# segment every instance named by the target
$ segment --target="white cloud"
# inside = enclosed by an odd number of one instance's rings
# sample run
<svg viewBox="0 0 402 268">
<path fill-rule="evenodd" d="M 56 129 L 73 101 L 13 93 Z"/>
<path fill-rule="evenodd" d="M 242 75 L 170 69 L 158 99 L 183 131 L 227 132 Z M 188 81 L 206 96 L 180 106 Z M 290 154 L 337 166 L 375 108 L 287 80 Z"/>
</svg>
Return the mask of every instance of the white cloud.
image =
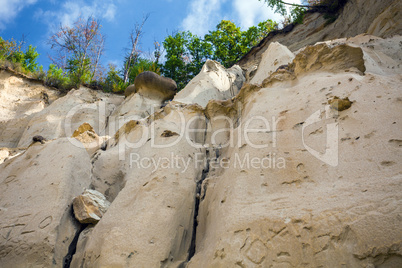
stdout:
<svg viewBox="0 0 402 268">
<path fill-rule="evenodd" d="M 269 19 L 271 19 L 276 21 L 280 19 L 280 15 L 276 14 L 272 9 L 267 6 L 265 2 L 256 0 L 252 1 L 236 0 L 233 2 L 233 6 L 236 16 L 239 19 L 240 25 L 244 30 L 252 26 L 256 25 L 260 22 Z"/>
<path fill-rule="evenodd" d="M 36 0 L 0 0 L 0 30 L 4 30 L 6 28 L 6 24 L 10 23 L 18 14 L 24 7 L 34 4 L 38 1 Z"/>
<path fill-rule="evenodd" d="M 213 30 L 217 23 L 223 19 L 228 19 L 233 21 L 244 30 L 248 29 L 251 26 L 257 25 L 259 22 L 271 19 L 279 23 L 283 20 L 282 16 L 274 12 L 274 10 L 268 7 L 264 1 L 252 0 L 233 0 L 229 1 L 225 0 L 192 0 L 189 4 L 189 12 L 182 22 L 180 27 L 184 30 L 188 30 L 195 34 L 202 36 L 208 32 L 208 30 Z M 300 3 L 302 0 L 287 0 L 288 3 Z"/>
<path fill-rule="evenodd" d="M 113 0 L 92 0 L 89 4 L 81 0 L 70 0 L 61 5 L 61 8 L 57 11 L 48 11 L 38 10 L 35 14 L 35 18 L 42 20 L 49 26 L 49 30 L 53 32 L 57 29 L 60 24 L 64 26 L 70 26 L 81 16 L 84 18 L 91 16 L 103 20 L 112 21 L 115 19 L 116 11 L 116 6 Z"/>
<path fill-rule="evenodd" d="M 190 11 L 186 18 L 182 22 L 181 26 L 184 30 L 188 30 L 193 33 L 201 36 L 205 34 L 215 26 L 214 24 L 219 19 L 221 4 L 227 0 L 193 0 L 190 4 Z"/>
<path fill-rule="evenodd" d="M 260 1 L 254 0 L 255 1 L 234 0 L 233 7 L 235 14 L 243 29 L 247 29 L 251 26 L 257 25 L 260 22 L 269 19 L 273 20 L 279 23 L 283 20 L 283 17 L 277 13 L 274 13 L 274 10 L 267 6 L 267 5 L 264 1 Z M 302 0 L 287 0 L 286 3 L 291 3 L 300 4 Z M 288 12 L 290 7 L 291 6 L 287 6 Z"/>
</svg>

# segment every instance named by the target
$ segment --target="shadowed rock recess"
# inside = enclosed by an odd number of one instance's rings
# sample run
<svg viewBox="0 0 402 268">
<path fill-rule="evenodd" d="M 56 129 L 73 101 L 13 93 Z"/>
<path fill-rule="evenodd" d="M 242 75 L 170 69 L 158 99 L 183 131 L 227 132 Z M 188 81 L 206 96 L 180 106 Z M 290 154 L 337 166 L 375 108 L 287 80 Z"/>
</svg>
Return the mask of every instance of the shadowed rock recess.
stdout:
<svg viewBox="0 0 402 268">
<path fill-rule="evenodd" d="M 38 83 L 4 70 L 0 74 L 0 267 L 367 267 L 402 267 L 402 163 L 401 89 L 402 77 L 402 40 L 400 24 L 400 1 L 351 0 L 347 3 L 336 21 L 323 27 L 322 14 L 308 13 L 304 24 L 263 42 L 249 53 L 239 64 L 227 69 L 214 61 L 207 61 L 199 74 L 177 95 L 175 81 L 145 72 L 126 92 L 126 97 L 108 94 L 82 87 L 62 96 Z M 345 30 L 341 20 L 355 23 Z M 292 43 L 297 36 L 303 37 Z"/>
</svg>

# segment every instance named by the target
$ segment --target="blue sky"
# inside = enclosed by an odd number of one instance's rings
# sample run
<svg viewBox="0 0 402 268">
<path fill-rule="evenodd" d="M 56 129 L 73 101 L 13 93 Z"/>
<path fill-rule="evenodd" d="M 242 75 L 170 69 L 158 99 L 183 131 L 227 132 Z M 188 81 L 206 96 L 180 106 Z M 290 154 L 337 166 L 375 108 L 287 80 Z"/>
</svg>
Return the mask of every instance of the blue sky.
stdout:
<svg viewBox="0 0 402 268">
<path fill-rule="evenodd" d="M 50 62 L 47 56 L 51 51 L 47 41 L 60 25 L 71 25 L 80 15 L 86 17 L 91 15 L 101 20 L 102 32 L 106 37 L 105 52 L 102 59 L 103 64 L 113 63 L 120 67 L 125 53 L 125 48 L 129 48 L 129 34 L 136 22 L 141 22 L 143 16 L 149 12 L 150 16 L 144 27 L 141 48 L 144 53 L 152 52 L 154 41 L 162 42 L 167 35 L 175 31 L 188 30 L 195 34 L 202 36 L 212 29 L 223 19 L 231 20 L 244 29 L 249 27 L 269 18 L 280 22 L 281 17 L 276 14 L 263 3 L 257 0 L 125 0 L 0 0 L 0 35 L 5 39 L 13 38 L 19 40 L 24 34 L 26 42 L 35 46 L 40 54 L 39 62 L 46 70 Z M 300 2 L 297 0 L 291 0 L 290 2 Z"/>
</svg>

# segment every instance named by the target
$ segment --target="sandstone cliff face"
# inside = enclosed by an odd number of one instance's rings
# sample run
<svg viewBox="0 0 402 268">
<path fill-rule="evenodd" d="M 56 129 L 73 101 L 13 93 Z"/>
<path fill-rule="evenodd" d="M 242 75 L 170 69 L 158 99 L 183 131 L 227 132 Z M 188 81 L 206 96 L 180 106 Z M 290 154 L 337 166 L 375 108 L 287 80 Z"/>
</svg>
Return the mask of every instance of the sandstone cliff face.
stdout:
<svg viewBox="0 0 402 268">
<path fill-rule="evenodd" d="M 390 55 L 384 47 L 377 52 L 384 55 L 383 59 L 376 61 L 381 70 L 374 68 L 369 56 L 377 46 L 384 42 L 400 46 L 401 37 L 385 40 L 369 36 L 360 36 L 351 40 L 337 40 L 328 43 L 328 51 L 317 60 L 323 49 L 322 45 L 315 45 L 299 52 L 292 63 L 294 76 L 284 76 L 291 70 L 279 70 L 270 77 L 281 75 L 285 79 L 256 86 L 247 86 L 242 89 L 244 95 L 233 103 L 240 101 L 243 107 L 239 122 L 243 122 L 261 116 L 268 119 L 268 128 L 261 119 L 251 122 L 261 132 L 251 137 L 252 144 L 239 136 L 243 131 L 236 131 L 233 139 L 241 141 L 238 146 L 221 149 L 219 162 L 227 158 L 231 165 L 229 169 L 220 166 L 209 173 L 203 184 L 206 191 L 200 206 L 198 218 L 196 253 L 189 263 L 190 267 L 399 267 L 402 263 L 401 252 L 402 230 L 400 226 L 401 201 L 400 186 L 401 181 L 400 156 L 400 82 L 400 58 L 395 58 L 391 65 L 384 65 Z M 348 97 L 352 102 L 351 107 L 342 111 L 331 109 L 327 104 L 335 97 Z M 368 70 L 364 73 L 360 70 L 364 58 Z M 297 71 L 298 66 L 307 66 L 303 70 Z M 337 153 L 328 158 L 335 147 Z M 267 144 L 265 148 L 256 147 Z M 273 54 L 271 60 L 278 56 Z"/>
<path fill-rule="evenodd" d="M 354 36 L 290 48 L 281 43 L 270 43 L 254 71 L 244 74 L 238 65 L 227 70 L 215 62 L 207 62 L 202 72 L 166 105 L 163 89 L 153 98 L 145 90 L 136 92 L 125 98 L 91 90 L 83 87 L 62 96 L 33 82 L 4 71 L 0 73 L 1 113 L 0 138 L 0 267 L 361 267 L 402 267 L 402 238 L 401 215 L 402 211 L 401 128 L 402 37 L 398 35 L 384 39 L 370 34 Z M 389 25 L 387 33 L 394 33 L 393 18 L 393 4 L 376 12 L 371 27 L 377 31 Z M 95 194 L 100 202 L 83 201 L 89 193 Z M 45 140 L 36 143 L 31 139 L 40 134 Z M 92 211 L 96 215 L 87 220 Z"/>
<path fill-rule="evenodd" d="M 204 65 L 200 73 L 195 78 L 190 81 L 186 87 L 177 94 L 174 100 L 181 103 L 190 104 L 197 104 L 205 108 L 210 100 L 225 100 L 237 95 L 245 80 L 243 73 L 240 67 L 236 65 L 231 68 L 226 70 L 222 65 L 215 61 L 208 60 Z"/>
<path fill-rule="evenodd" d="M 1 92 L 0 99 L 1 106 L 0 115 L 0 134 L 0 146 L 5 147 L 16 147 L 24 131 L 26 126 L 33 116 L 33 115 L 42 110 L 60 96 L 59 94 L 42 86 L 39 82 L 31 81 L 17 75 L 12 75 L 11 73 L 4 70 L 0 70 L 0 88 Z"/>
<path fill-rule="evenodd" d="M 166 107 L 138 107 L 127 117 L 114 111 L 130 110 L 130 100 L 82 88 L 71 92 L 31 115 L 16 144 L 31 145 L 27 148 L 21 147 L 16 155 L 8 154 L 1 166 L 1 267 L 31 267 L 68 265 L 72 267 L 225 267 L 317 266 L 378 267 L 396 267 L 402 264 L 400 215 L 402 206 L 400 158 L 401 142 L 400 130 L 401 36 L 386 39 L 365 35 L 347 39 L 338 39 L 305 48 L 295 53 L 294 59 L 286 48 L 276 44 L 267 53 L 257 71 L 258 77 L 268 76 L 244 85 L 235 98 L 210 100 L 204 109 L 197 104 L 182 104 L 179 95 Z M 111 204 L 97 224 L 81 224 L 73 218 L 72 200 L 83 193 L 86 188 L 101 192 Z M 282 68 L 273 68 L 278 58 L 291 60 Z M 28 137 L 41 134 L 48 140 L 34 143 Z M 62 118 L 64 132 L 59 131 L 54 117 Z M 344 99 L 349 101 L 348 105 L 339 106 Z M 11 153 L 18 148 L 3 148 Z"/>
<path fill-rule="evenodd" d="M 306 14 L 303 24 L 295 26 L 290 32 L 284 31 L 275 34 L 271 33 L 257 46 L 255 47 L 239 61 L 239 65 L 244 69 L 248 69 L 255 65 L 258 65 L 264 52 L 268 47 L 271 42 L 278 42 L 288 47 L 292 52 L 304 47 L 321 41 L 352 37 L 365 33 L 384 38 L 402 34 L 402 27 L 400 22 L 402 21 L 402 5 L 401 1 L 395 0 L 387 0 L 383 1 L 371 0 L 349 0 L 341 11 L 337 19 L 332 23 L 328 25 L 328 19 L 325 18 L 324 14 L 316 13 L 312 13 Z"/>
<path fill-rule="evenodd" d="M 2 267 L 41 267 L 62 266 L 64 258 L 79 226 L 72 216 L 71 206 L 73 198 L 81 193 L 83 188 L 89 186 L 91 170 L 90 159 L 86 151 L 73 145 L 65 137 L 43 144 L 39 143 L 33 144 L 22 154 L 1 164 L 0 210 L 1 230 L 0 263 Z"/>
</svg>

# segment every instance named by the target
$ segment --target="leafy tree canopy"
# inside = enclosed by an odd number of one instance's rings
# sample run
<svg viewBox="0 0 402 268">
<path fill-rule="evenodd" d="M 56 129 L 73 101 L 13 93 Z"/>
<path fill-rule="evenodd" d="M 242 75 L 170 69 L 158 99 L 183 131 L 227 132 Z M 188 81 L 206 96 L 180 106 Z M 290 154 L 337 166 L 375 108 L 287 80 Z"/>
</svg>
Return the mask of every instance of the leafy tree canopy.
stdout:
<svg viewBox="0 0 402 268">
<path fill-rule="evenodd" d="M 161 69 L 164 76 L 174 79 L 178 85 L 180 90 L 199 72 L 207 59 L 212 59 L 218 61 L 226 67 L 230 67 L 237 61 L 271 31 L 277 28 L 277 23 L 271 20 L 261 22 L 256 26 L 251 26 L 248 30 L 243 31 L 231 21 L 226 20 L 222 20 L 216 27 L 215 31 L 211 31 L 202 38 L 189 32 L 178 32 L 165 38 L 163 45 L 166 52 L 165 56 L 166 60 Z"/>
<path fill-rule="evenodd" d="M 89 83 L 94 77 L 99 76 L 99 62 L 104 49 L 104 43 L 105 39 L 100 30 L 101 29 L 101 25 L 99 21 L 92 17 L 88 17 L 86 20 L 81 17 L 74 22 L 73 26 L 60 26 L 59 31 L 50 37 L 49 42 L 51 48 L 55 50 L 55 56 L 51 57 L 50 58 L 55 65 L 64 70 L 68 71 L 73 81 L 77 83 L 77 85 L 81 83 Z"/>
<path fill-rule="evenodd" d="M 15 64 L 19 64 L 23 72 L 35 72 L 38 68 L 37 58 L 39 57 L 39 53 L 37 53 L 36 48 L 30 45 L 26 49 L 24 53 L 23 48 L 25 41 L 18 42 L 12 39 L 10 40 L 5 40 L 0 36 L 0 60 L 6 60 L 10 62 Z"/>
</svg>

